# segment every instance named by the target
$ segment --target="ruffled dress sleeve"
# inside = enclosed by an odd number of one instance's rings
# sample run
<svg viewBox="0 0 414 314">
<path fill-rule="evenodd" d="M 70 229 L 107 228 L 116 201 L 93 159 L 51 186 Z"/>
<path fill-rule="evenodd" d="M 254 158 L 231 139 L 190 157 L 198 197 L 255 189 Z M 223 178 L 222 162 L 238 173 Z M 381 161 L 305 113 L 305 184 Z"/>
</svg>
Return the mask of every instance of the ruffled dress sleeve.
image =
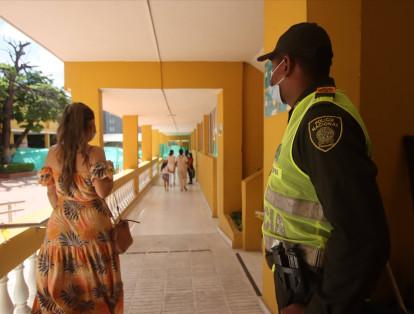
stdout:
<svg viewBox="0 0 414 314">
<path fill-rule="evenodd" d="M 55 184 L 55 181 L 54 181 L 52 168 L 48 167 L 44 167 L 39 171 L 38 176 L 38 183 L 44 186 L 51 186 Z"/>
<path fill-rule="evenodd" d="M 108 178 L 112 180 L 113 178 L 114 173 L 114 169 L 112 161 L 107 160 L 109 161 L 100 162 L 93 165 L 90 169 L 91 180 L 93 181 L 95 179 L 100 179 L 100 180 Z"/>
</svg>

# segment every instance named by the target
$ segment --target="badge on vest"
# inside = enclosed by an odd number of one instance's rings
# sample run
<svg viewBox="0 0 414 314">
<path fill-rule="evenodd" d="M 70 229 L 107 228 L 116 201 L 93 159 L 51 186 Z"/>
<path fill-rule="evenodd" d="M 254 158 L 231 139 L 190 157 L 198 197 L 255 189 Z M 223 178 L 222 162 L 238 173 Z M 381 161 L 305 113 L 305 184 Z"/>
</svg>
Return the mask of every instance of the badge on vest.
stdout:
<svg viewBox="0 0 414 314">
<path fill-rule="evenodd" d="M 327 152 L 336 146 L 340 140 L 342 136 L 343 127 L 342 126 L 342 118 L 335 116 L 322 116 L 312 120 L 308 124 L 309 136 L 312 143 L 316 148 L 324 152 Z"/>
</svg>

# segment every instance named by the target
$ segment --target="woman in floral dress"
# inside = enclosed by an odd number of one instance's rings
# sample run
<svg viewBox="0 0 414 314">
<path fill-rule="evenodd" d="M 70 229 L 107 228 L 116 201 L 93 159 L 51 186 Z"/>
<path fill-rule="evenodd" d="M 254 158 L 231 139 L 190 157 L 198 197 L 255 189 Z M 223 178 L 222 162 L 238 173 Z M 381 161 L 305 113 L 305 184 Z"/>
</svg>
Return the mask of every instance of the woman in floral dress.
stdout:
<svg viewBox="0 0 414 314">
<path fill-rule="evenodd" d="M 40 172 L 40 184 L 47 186 L 47 194 L 53 210 L 48 222 L 45 240 L 40 249 L 37 262 L 37 293 L 31 313 L 66 314 L 73 313 L 123 313 L 123 290 L 118 256 L 114 251 L 111 238 L 112 225 L 109 210 L 104 199 L 111 191 L 113 183 L 113 167 L 111 161 L 106 161 L 103 149 L 87 144 L 96 134 L 93 110 L 81 103 L 75 103 L 66 107 L 58 131 L 58 142 L 49 151 L 44 167 Z"/>
</svg>

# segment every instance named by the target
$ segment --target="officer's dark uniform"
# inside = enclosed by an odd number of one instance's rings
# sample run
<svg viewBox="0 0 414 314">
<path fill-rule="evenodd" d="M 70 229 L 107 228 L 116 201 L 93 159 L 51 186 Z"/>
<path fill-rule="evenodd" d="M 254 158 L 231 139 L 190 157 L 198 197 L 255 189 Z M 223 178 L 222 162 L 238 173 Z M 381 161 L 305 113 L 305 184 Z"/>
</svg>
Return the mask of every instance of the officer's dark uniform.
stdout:
<svg viewBox="0 0 414 314">
<path fill-rule="evenodd" d="M 319 199 L 323 207 L 325 216 L 334 228 L 325 250 L 323 269 L 317 287 L 306 308 L 305 314 L 336 313 L 359 313 L 358 304 L 362 296 L 368 296 L 371 290 L 384 266 L 389 255 L 389 240 L 388 229 L 381 199 L 376 181 L 377 168 L 366 152 L 365 136 L 360 126 L 349 113 L 334 104 L 326 103 L 320 103 L 312 107 L 306 114 L 294 139 L 293 158 L 297 164 L 310 178 L 315 187 Z M 342 118 L 342 135 L 335 147 L 327 152 L 320 151 L 312 142 L 308 123 L 316 118 L 324 116 L 336 116 Z M 333 86 L 333 79 L 310 86 L 298 100 L 298 102 L 320 86 Z M 291 117 L 294 108 L 288 113 Z M 356 306 L 353 310 L 350 306 Z"/>
</svg>

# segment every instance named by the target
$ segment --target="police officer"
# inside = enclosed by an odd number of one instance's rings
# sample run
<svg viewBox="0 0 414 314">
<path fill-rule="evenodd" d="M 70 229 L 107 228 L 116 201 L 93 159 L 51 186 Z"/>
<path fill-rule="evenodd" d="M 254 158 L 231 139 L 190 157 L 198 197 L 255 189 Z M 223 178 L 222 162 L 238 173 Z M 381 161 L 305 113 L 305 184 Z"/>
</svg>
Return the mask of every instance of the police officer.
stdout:
<svg viewBox="0 0 414 314">
<path fill-rule="evenodd" d="M 280 146 L 277 150 L 266 188 L 264 203 L 265 213 L 263 231 L 266 254 L 269 266 L 274 270 L 277 303 L 282 314 L 347 314 L 362 313 L 364 301 L 370 294 L 389 256 L 389 234 L 383 207 L 376 181 L 377 169 L 371 158 L 371 147 L 369 137 L 361 116 L 344 92 L 336 89 L 334 81 L 329 75 L 333 53 L 329 36 L 323 28 L 314 23 L 300 23 L 289 28 L 279 39 L 273 51 L 258 58 L 259 61 L 271 60 L 273 65 L 271 83 L 274 89 L 273 97 L 292 108 L 289 113 L 289 122 Z"/>
</svg>

